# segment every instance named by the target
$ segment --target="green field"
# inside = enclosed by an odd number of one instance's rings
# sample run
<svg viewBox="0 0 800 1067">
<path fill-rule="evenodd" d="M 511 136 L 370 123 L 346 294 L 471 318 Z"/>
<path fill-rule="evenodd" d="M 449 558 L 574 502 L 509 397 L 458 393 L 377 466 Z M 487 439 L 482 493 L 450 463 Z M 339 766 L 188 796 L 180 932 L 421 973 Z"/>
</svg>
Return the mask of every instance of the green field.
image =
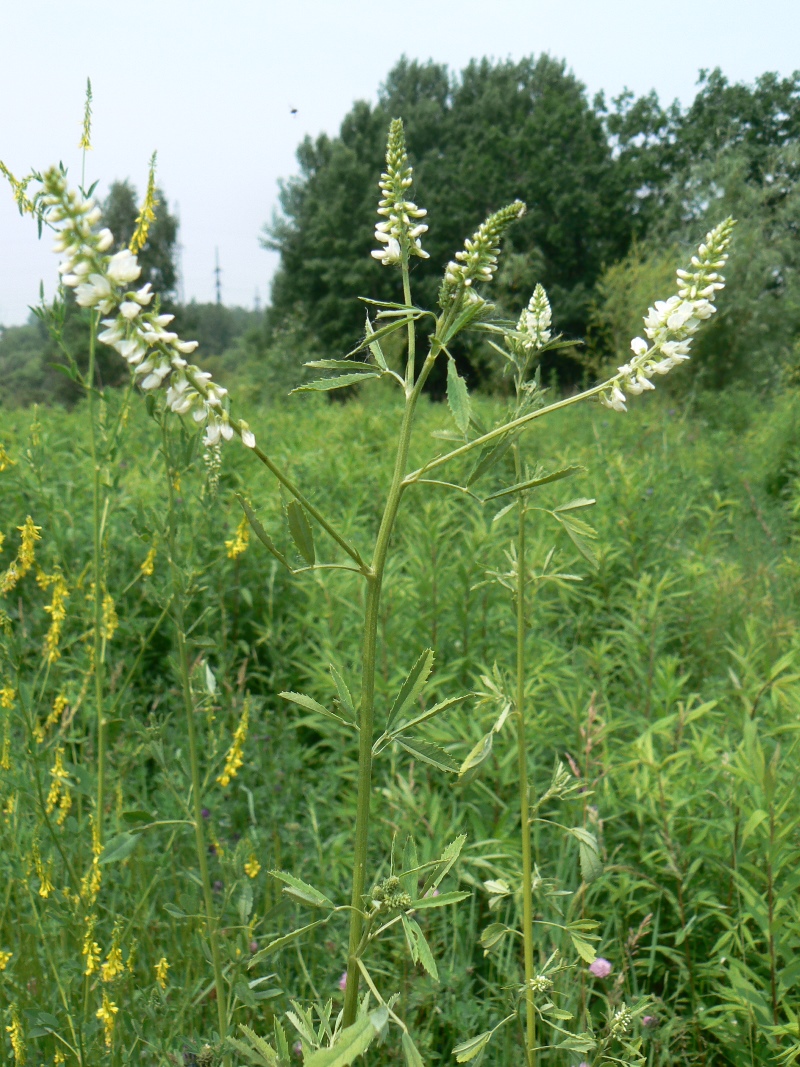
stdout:
<svg viewBox="0 0 800 1067">
<path fill-rule="evenodd" d="M 533 582 L 529 605 L 528 755 L 534 799 L 544 794 L 558 759 L 576 780 L 571 798 L 541 807 L 533 832 L 537 967 L 559 948 L 571 965 L 556 976 L 554 1000 L 579 1020 L 649 995 L 641 1036 L 646 1064 L 763 1064 L 799 1048 L 793 993 L 798 981 L 798 822 L 795 749 L 800 697 L 797 649 L 796 479 L 800 468 L 800 405 L 792 392 L 766 405 L 734 391 L 690 404 L 658 394 L 622 415 L 594 406 L 565 411 L 522 438 L 529 463 L 586 468 L 569 482 L 543 486 L 531 502 L 548 509 L 579 496 L 598 501 L 583 513 L 597 530 L 594 567 L 545 512 L 529 518 L 529 562 L 538 576 L 551 547 L 550 571 L 576 578 Z M 98 967 L 87 977 L 85 875 L 91 872 L 96 750 L 92 671 L 92 484 L 87 409 L 28 409 L 4 414 L 0 509 L 4 568 L 16 554 L 26 515 L 41 529 L 33 566 L 5 598 L 3 684 L 17 692 L 5 711 L 0 806 L 0 949 L 9 952 L 0 990 L 25 1032 L 30 1063 L 51 1062 L 65 1040 L 93 1064 L 103 1057 L 103 996 L 115 1003 L 112 1063 L 191 1063 L 219 1028 L 188 799 L 190 778 L 174 628 L 161 431 L 137 398 L 111 393 L 99 411 L 103 437 L 123 412 L 118 444 L 103 474 L 102 566 L 108 597 L 104 619 L 107 732 L 106 838 L 90 940 L 97 943 Z M 290 576 L 255 538 L 230 559 L 242 513 L 234 494 L 244 493 L 281 552 L 300 565 L 284 516 L 288 500 L 245 448 L 225 448 L 216 487 L 189 436 L 174 427 L 170 441 L 182 587 L 210 868 L 233 1035 L 240 1022 L 269 1035 L 281 1017 L 291 1046 L 298 1037 L 284 1016 L 294 998 L 341 1008 L 348 922 L 336 917 L 247 970 L 253 952 L 318 916 L 283 894 L 272 868 L 300 877 L 338 904 L 348 901 L 355 806 L 356 745 L 337 723 L 276 696 L 299 691 L 336 710 L 332 664 L 357 695 L 363 591 L 357 576 L 340 570 Z M 412 836 L 422 865 L 463 832 L 467 842 L 441 890 L 469 892 L 461 903 L 418 914 L 439 980 L 411 962 L 401 932 L 389 931 L 368 963 L 386 995 L 396 992 L 424 1063 L 452 1063 L 451 1048 L 506 1016 L 523 973 L 516 936 L 480 937 L 490 924 L 518 925 L 519 814 L 511 723 L 501 728 L 479 774 L 466 783 L 390 744 L 375 762 L 368 885 L 383 879 Z M 435 666 L 420 706 L 469 693 L 421 731 L 459 766 L 495 719 L 514 670 L 515 636 L 512 596 L 495 577 L 508 571 L 514 516 L 492 521 L 502 502 L 484 504 L 442 487 L 418 485 L 404 499 L 391 549 L 379 625 L 376 718 L 380 730 L 392 697 L 424 647 L 436 650 Z M 342 405 L 304 397 L 247 414 L 258 439 L 355 545 L 367 549 L 377 530 L 402 409 L 379 385 Z M 443 449 L 431 433 L 452 426 L 446 406 L 423 400 L 412 447 L 412 465 Z M 60 571 L 68 589 L 58 657 L 49 666 L 42 655 L 54 586 L 35 578 Z M 613 965 L 608 978 L 592 977 L 561 923 L 597 920 L 595 951 Z M 501 1030 L 483 1054 L 486 1065 L 517 1062 L 521 1034 L 515 1021 Z M 217 782 L 245 706 L 250 714 L 241 767 L 226 787 Z M 56 748 L 63 748 L 65 801 L 45 816 Z M 582 867 L 575 827 L 595 834 L 602 871 Z M 401 1063 L 399 1043 L 391 1039 L 365 1056 L 370 1064 Z M 542 1054 L 544 1064 L 575 1065 L 582 1056 L 562 1049 Z M 500 401 L 482 400 L 475 410 L 488 425 L 502 415 Z M 58 722 L 45 723 L 59 695 L 67 706 Z M 501 463 L 488 479 L 497 489 L 510 480 Z M 318 545 L 322 561 L 342 557 Z"/>
</svg>

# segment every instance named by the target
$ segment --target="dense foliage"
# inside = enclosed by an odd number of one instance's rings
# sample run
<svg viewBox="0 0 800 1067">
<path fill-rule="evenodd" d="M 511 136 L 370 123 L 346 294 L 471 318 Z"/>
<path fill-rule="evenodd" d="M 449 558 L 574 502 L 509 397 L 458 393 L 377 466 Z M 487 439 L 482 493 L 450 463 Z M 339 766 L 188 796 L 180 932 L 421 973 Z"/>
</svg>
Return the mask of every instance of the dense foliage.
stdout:
<svg viewBox="0 0 800 1067">
<path fill-rule="evenodd" d="M 789 393 L 768 411 L 733 393 L 719 398 L 710 412 L 650 402 L 624 418 L 596 408 L 565 416 L 525 446 L 547 466 L 580 461 L 587 469 L 576 490 L 596 499 L 599 567 L 594 573 L 563 534 L 541 524 L 531 546 L 535 571 L 555 544 L 558 567 L 584 580 L 542 584 L 534 603 L 529 644 L 534 725 L 530 756 L 536 793 L 547 787 L 555 757 L 567 762 L 586 790 L 547 816 L 598 833 L 605 872 L 582 889 L 578 850 L 547 822 L 535 829 L 538 919 L 580 916 L 600 920 L 598 951 L 614 967 L 607 980 L 569 971 L 560 978 L 561 1004 L 576 1011 L 644 992 L 655 998 L 642 1031 L 650 1064 L 756 1065 L 797 1046 L 789 993 L 796 983 L 798 812 L 792 749 L 798 711 L 795 535 L 793 513 L 800 469 L 797 397 Z M 42 700 L 30 705 L 26 686 L 3 715 L 7 769 L 2 770 L 0 952 L 13 951 L 0 976 L 3 1004 L 16 1004 L 32 1062 L 50 1062 L 58 1046 L 49 1029 L 70 1036 L 60 991 L 85 991 L 84 1041 L 102 1043 L 104 991 L 116 1005 L 116 1062 L 179 1063 L 208 1039 L 215 1020 L 189 826 L 182 826 L 187 775 L 174 637 L 164 614 L 172 586 L 164 541 L 158 428 L 136 404 L 110 478 L 114 490 L 105 528 L 106 579 L 114 610 L 108 633 L 108 673 L 113 703 L 109 773 L 110 837 L 94 939 L 102 952 L 97 971 L 87 979 L 75 883 L 91 865 L 92 730 L 89 578 L 91 498 L 86 409 L 14 415 L 4 426 L 0 519 L 7 566 L 28 513 L 42 529 L 34 569 L 2 603 L 21 642 L 22 663 L 35 666 L 51 622 L 52 587 L 40 588 L 35 573 L 62 573 L 68 590 L 58 658 L 41 678 Z M 300 959 L 292 946 L 249 973 L 244 966 L 255 950 L 303 920 L 266 871 L 280 866 L 337 898 L 347 889 L 355 752 L 327 720 L 275 699 L 280 689 L 305 691 L 331 707 L 330 661 L 353 686 L 359 608 L 351 575 L 321 571 L 311 582 L 288 579 L 256 540 L 235 551 L 246 454 L 225 455 L 218 485 L 186 469 L 180 475 L 181 550 L 188 581 L 190 642 L 217 906 L 222 910 L 225 966 L 240 995 L 234 1018 L 263 1030 L 297 995 L 342 1001 L 343 929 L 327 929 L 323 949 Z M 454 1043 L 499 1021 L 488 990 L 519 982 L 519 956 L 505 940 L 485 955 L 477 940 L 488 924 L 508 921 L 519 902 L 512 895 L 493 904 L 483 882 L 508 878 L 518 847 L 510 734 L 503 730 L 481 775 L 465 787 L 397 750 L 378 764 L 370 877 L 379 878 L 393 839 L 415 838 L 423 862 L 461 831 L 469 834 L 456 877 L 473 902 L 423 924 L 440 971 L 415 983 L 406 1013 L 427 1063 L 447 1063 Z M 507 521 L 465 499 L 440 500 L 422 486 L 414 509 L 402 513 L 382 624 L 379 703 L 389 698 L 424 644 L 437 648 L 431 701 L 484 685 L 496 664 L 502 680 L 513 666 L 513 613 L 505 592 L 486 573 L 506 570 Z M 391 401 L 374 398 L 342 408 L 311 401 L 263 412 L 253 425 L 301 479 L 325 486 L 323 503 L 358 544 L 373 530 L 391 466 L 388 450 L 400 412 Z M 460 762 L 491 720 L 491 706 L 474 699 L 429 726 L 429 736 Z M 70 803 L 64 819 L 31 838 L 58 747 L 63 749 Z M 251 716 L 240 772 L 225 786 L 216 783 L 248 696 Z M 284 503 L 267 485 L 250 489 L 263 522 L 280 531 Z M 446 412 L 434 404 L 424 410 L 415 456 L 429 455 Z M 406 988 L 410 966 L 398 944 L 379 965 L 397 989 Z M 513 1060 L 518 1037 L 510 1029 L 486 1054 L 488 1064 Z M 124 969 L 106 980 L 98 968 L 118 943 Z M 540 963 L 562 939 L 538 925 Z M 378 1049 L 369 1062 L 397 1062 Z M 556 485 L 543 502 L 564 500 Z M 187 459 L 174 440 L 176 468 Z"/>
</svg>

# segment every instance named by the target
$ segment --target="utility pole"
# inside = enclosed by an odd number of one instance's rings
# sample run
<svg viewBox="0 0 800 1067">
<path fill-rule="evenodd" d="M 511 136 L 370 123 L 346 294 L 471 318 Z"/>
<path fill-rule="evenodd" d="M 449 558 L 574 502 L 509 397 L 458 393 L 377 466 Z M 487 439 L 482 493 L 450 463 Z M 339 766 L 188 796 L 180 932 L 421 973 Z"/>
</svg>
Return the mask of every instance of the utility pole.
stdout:
<svg viewBox="0 0 800 1067">
<path fill-rule="evenodd" d="M 260 312 L 261 308 L 260 293 L 257 287 L 255 291 L 254 302 L 254 308 L 255 312 Z"/>
<path fill-rule="evenodd" d="M 215 266 L 214 270 L 215 278 L 216 300 L 217 305 L 221 305 L 221 269 L 219 261 L 219 255 L 218 248 L 215 248 Z"/>
</svg>

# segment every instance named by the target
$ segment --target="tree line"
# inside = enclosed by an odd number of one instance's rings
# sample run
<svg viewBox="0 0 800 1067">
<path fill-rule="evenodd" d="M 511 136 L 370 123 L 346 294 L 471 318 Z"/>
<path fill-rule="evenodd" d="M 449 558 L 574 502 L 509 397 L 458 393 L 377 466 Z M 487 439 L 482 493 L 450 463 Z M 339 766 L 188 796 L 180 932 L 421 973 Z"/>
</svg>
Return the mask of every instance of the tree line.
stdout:
<svg viewBox="0 0 800 1067">
<path fill-rule="evenodd" d="M 624 359 L 629 338 L 640 331 L 639 308 L 671 292 L 674 252 L 695 244 L 702 231 L 730 212 L 740 220 L 728 295 L 685 380 L 715 387 L 740 379 L 763 387 L 786 375 L 800 377 L 800 75 L 763 74 L 751 85 L 731 84 L 720 70 L 701 71 L 696 96 L 689 106 L 663 105 L 654 91 L 638 98 L 628 91 L 609 101 L 600 93 L 590 100 L 585 87 L 563 61 L 543 54 L 516 62 L 475 60 L 457 75 L 438 63 L 400 59 L 379 90 L 377 103 L 355 102 L 335 136 L 306 137 L 297 149 L 298 174 L 280 184 L 279 208 L 261 236 L 263 244 L 281 255 L 266 313 L 176 302 L 178 224 L 161 191 L 157 220 L 141 253 L 144 280 L 150 280 L 183 331 L 193 333 L 220 370 L 244 377 L 265 398 L 294 384 L 308 354 L 341 355 L 358 342 L 364 317 L 353 298 L 396 299 L 389 280 L 372 257 L 377 191 L 388 125 L 392 117 L 404 118 L 419 203 L 437 220 L 425 237 L 430 260 L 415 262 L 414 290 L 420 302 L 435 307 L 437 279 L 446 263 L 488 213 L 518 197 L 527 202 L 528 214 L 515 229 L 492 293 L 500 314 L 517 315 L 537 281 L 545 286 L 557 311 L 556 329 L 588 343 L 544 368 L 568 385 L 612 359 Z M 53 370 L 57 348 L 41 323 L 0 331 L 0 371 L 6 402 L 71 398 L 71 383 Z M 131 238 L 138 209 L 136 191 L 129 182 L 116 182 L 104 203 L 106 219 L 121 248 Z M 486 346 L 466 340 L 455 355 L 472 384 L 497 385 L 497 371 Z M 80 346 L 78 309 L 66 306 L 64 342 Z M 111 357 L 99 370 L 110 385 L 126 372 Z"/>
</svg>

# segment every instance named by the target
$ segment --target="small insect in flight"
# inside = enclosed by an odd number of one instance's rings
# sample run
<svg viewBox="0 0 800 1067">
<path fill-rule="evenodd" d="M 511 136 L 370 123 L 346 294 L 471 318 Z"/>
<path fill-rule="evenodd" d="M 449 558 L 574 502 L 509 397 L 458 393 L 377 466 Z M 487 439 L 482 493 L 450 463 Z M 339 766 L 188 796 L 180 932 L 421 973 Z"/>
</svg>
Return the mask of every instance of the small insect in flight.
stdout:
<svg viewBox="0 0 800 1067">
<path fill-rule="evenodd" d="M 292 115 L 296 115 L 298 113 L 298 109 L 296 107 L 292 107 L 291 109 L 290 107 L 290 112 Z"/>
</svg>

